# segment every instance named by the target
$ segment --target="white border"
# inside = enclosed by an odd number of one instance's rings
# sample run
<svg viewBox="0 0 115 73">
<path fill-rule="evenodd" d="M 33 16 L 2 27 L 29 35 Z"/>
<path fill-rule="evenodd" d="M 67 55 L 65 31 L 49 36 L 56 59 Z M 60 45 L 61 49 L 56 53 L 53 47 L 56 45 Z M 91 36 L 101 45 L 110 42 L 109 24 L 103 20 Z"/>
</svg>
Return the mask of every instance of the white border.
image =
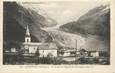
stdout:
<svg viewBox="0 0 115 73">
<path fill-rule="evenodd" d="M 2 62 L 2 47 L 3 43 L 2 45 L 3 35 L 2 37 L 3 33 L 2 34 L 3 30 L 2 26 L 3 22 L 3 1 L 0 1 L 0 36 L 1 34 L 0 39 L 0 73 L 27 73 L 25 72 L 29 73 L 33 73 L 31 72 L 38 73 L 58 73 L 60 72 L 65 73 L 63 72 L 74 73 L 78 72 L 81 73 L 100 73 L 98 72 L 103 73 L 115 73 L 115 69 L 114 71 L 115 65 L 115 56 L 114 58 L 115 48 L 114 44 L 115 42 L 115 30 L 114 32 L 115 28 L 114 29 L 115 25 L 115 20 L 114 22 L 115 16 L 114 18 L 115 14 L 115 3 L 114 5 L 115 1 L 115 0 L 94 0 L 97 1 L 110 1 L 111 3 L 110 2 L 111 6 L 110 4 L 111 10 L 111 65 L 55 65 L 57 66 L 51 65 L 36 65 L 38 66 L 34 65 L 3 65 Z M 38 2 L 38 0 L 3 0 L 6 1 L 22 1 L 26 2 L 27 1 Z M 56 0 L 39 0 L 40 2 L 43 1 L 43 2 L 46 1 L 58 1 Z M 74 0 L 57 0 L 60 1 L 76 1 Z M 90 0 L 80 0 L 81 1 L 92 1 Z M 77 0 L 75 0 L 77 1 L 79 1 Z"/>
</svg>

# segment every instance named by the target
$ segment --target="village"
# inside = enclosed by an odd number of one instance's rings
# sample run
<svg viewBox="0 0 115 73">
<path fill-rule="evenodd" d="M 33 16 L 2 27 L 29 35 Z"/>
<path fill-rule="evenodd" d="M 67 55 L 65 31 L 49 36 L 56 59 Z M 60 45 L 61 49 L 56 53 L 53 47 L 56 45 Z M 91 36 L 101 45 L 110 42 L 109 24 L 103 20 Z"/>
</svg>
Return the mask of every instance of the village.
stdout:
<svg viewBox="0 0 115 73">
<path fill-rule="evenodd" d="M 65 47 L 59 47 L 53 42 L 48 43 L 42 42 L 31 42 L 31 36 L 29 31 L 29 27 L 28 24 L 26 28 L 25 39 L 25 43 L 24 41 L 20 47 L 21 49 L 16 50 L 18 49 L 16 47 L 12 47 L 11 50 L 4 50 L 3 53 L 4 51 L 3 57 L 4 55 L 4 64 L 15 64 L 13 65 L 18 64 L 20 65 L 25 64 L 56 64 L 54 65 L 63 64 L 105 64 L 103 65 L 109 64 L 109 57 L 106 52 L 100 51 L 99 52 L 99 48 L 95 49 L 86 50 L 86 49 L 81 47 L 79 48 L 75 47 L 77 48 Z M 76 47 L 77 45 L 77 40 L 76 42 Z"/>
</svg>

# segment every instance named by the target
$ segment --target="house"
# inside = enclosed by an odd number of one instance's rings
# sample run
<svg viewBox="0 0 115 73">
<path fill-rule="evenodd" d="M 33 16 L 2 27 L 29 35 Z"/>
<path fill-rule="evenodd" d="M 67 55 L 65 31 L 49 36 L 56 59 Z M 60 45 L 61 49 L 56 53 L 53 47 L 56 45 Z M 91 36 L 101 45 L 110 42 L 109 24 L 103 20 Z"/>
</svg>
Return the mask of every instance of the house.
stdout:
<svg viewBox="0 0 115 73">
<path fill-rule="evenodd" d="M 63 57 L 71 56 L 75 56 L 76 54 L 76 49 L 74 48 L 67 47 L 63 47 L 63 49 L 59 50 L 59 56 L 65 56 Z"/>
<path fill-rule="evenodd" d="M 57 47 L 55 43 L 45 43 L 41 45 L 40 44 L 39 49 L 40 57 L 47 57 L 48 56 L 53 57 L 57 57 Z"/>
<path fill-rule="evenodd" d="M 17 52 L 16 48 L 11 48 L 11 52 Z"/>
<path fill-rule="evenodd" d="M 35 54 L 37 50 L 37 52 L 38 52 L 40 57 L 46 57 L 50 55 L 50 56 L 55 57 L 57 56 L 57 48 L 56 44 L 52 42 L 48 43 L 43 43 L 39 42 L 35 43 L 37 42 L 31 42 L 31 35 L 30 34 L 28 25 L 27 25 L 25 37 L 25 41 L 22 45 L 22 49 L 24 52 L 24 54 Z"/>
<path fill-rule="evenodd" d="M 99 52 L 97 51 L 91 51 L 90 54 L 90 56 L 95 57 L 99 57 Z"/>
<path fill-rule="evenodd" d="M 91 49 L 88 49 L 88 52 L 89 56 L 94 57 L 99 57 L 99 49 L 94 48 L 96 49 L 92 48 L 89 48 Z"/>
</svg>

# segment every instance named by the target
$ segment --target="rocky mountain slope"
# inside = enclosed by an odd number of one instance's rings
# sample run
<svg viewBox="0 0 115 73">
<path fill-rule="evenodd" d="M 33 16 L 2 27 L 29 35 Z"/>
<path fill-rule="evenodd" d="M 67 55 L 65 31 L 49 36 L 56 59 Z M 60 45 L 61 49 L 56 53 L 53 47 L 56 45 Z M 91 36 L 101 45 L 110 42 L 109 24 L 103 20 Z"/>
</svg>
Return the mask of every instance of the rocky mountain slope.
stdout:
<svg viewBox="0 0 115 73">
<path fill-rule="evenodd" d="M 63 25 L 59 28 L 61 28 L 61 30 L 73 33 L 77 33 L 75 32 L 79 33 L 78 32 L 86 36 L 86 35 L 90 34 L 91 35 L 98 35 L 104 38 L 109 39 L 110 31 L 110 10 L 108 6 L 101 6 L 97 7 L 89 11 L 78 19 L 78 20 L 71 22 L 68 23 Z"/>
<path fill-rule="evenodd" d="M 47 41 L 45 42 L 51 41 L 51 38 L 46 31 L 40 29 L 40 27 L 48 27 L 57 25 L 56 21 L 52 19 L 49 17 L 45 18 L 45 17 L 39 14 L 35 11 L 31 9 L 27 9 L 23 7 L 15 2 L 4 2 L 4 6 L 3 11 L 4 11 L 3 15 L 4 13 L 3 17 L 4 21 L 3 22 L 3 32 L 4 40 L 5 42 L 10 41 L 8 42 L 13 41 L 17 41 L 22 42 L 24 41 L 26 26 L 29 25 L 30 31 L 32 37 L 32 41 L 36 42 L 37 41 Z"/>
</svg>

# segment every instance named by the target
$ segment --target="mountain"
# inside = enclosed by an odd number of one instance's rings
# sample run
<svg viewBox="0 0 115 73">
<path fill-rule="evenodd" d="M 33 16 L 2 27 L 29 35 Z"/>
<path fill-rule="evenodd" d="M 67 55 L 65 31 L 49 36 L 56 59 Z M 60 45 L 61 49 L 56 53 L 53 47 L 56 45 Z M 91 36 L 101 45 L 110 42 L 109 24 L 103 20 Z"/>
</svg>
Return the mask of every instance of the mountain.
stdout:
<svg viewBox="0 0 115 73">
<path fill-rule="evenodd" d="M 49 34 L 45 31 L 39 28 L 42 27 L 49 27 L 57 25 L 56 21 L 52 19 L 49 17 L 46 18 L 35 11 L 31 9 L 24 8 L 24 7 L 20 5 L 15 2 L 4 2 L 3 7 L 3 37 L 4 37 L 3 39 L 4 43 L 11 42 L 23 42 L 24 40 L 26 30 L 26 26 L 29 25 L 30 33 L 31 33 L 32 41 L 36 42 L 40 41 L 38 42 L 44 41 L 48 42 L 52 40 L 52 39 Z"/>
<path fill-rule="evenodd" d="M 97 49 L 103 51 L 101 50 L 106 51 L 110 52 L 108 51 L 110 51 L 109 47 L 110 49 L 110 8 L 107 6 L 101 6 L 97 7 L 88 11 L 88 12 L 79 18 L 78 20 L 64 24 L 65 25 L 60 26 L 60 30 L 63 31 L 67 32 L 68 33 L 77 34 L 75 35 L 80 35 L 85 38 L 85 42 L 84 45 L 81 46 L 82 48 L 90 50 L 93 49 L 91 50 L 95 50 Z"/>
<path fill-rule="evenodd" d="M 102 37 L 106 39 L 109 39 L 110 37 L 110 10 L 108 6 L 100 6 L 95 8 L 91 10 L 90 10 L 85 14 L 78 19 L 78 20 L 71 22 L 68 23 L 61 26 L 60 27 L 61 30 L 72 33 L 79 33 L 85 36 L 92 35 L 97 35 Z"/>
</svg>

